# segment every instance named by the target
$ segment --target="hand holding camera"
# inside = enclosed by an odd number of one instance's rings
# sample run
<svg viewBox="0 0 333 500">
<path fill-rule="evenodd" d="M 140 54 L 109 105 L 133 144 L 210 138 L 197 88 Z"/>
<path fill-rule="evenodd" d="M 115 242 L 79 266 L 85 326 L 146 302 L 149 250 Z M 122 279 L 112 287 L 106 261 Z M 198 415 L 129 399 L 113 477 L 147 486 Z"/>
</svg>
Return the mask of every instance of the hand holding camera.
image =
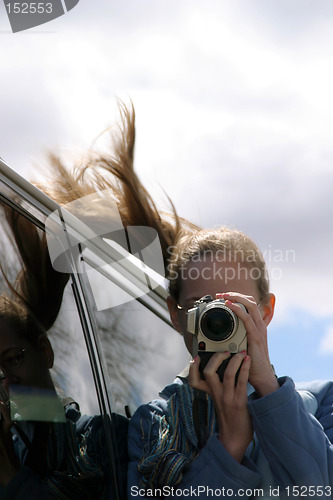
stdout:
<svg viewBox="0 0 333 500">
<path fill-rule="evenodd" d="M 234 292 L 217 294 L 218 298 L 223 298 L 228 308 L 233 311 L 243 323 L 247 333 L 247 351 L 251 359 L 251 367 L 249 375 L 249 382 L 255 389 L 259 397 L 273 392 L 279 388 L 273 367 L 270 360 L 267 339 L 267 327 L 271 320 L 274 312 L 275 298 L 273 293 L 263 299 L 256 299 L 252 296 L 242 294 Z"/>
<path fill-rule="evenodd" d="M 213 353 L 204 370 L 205 380 L 201 378 L 199 368 L 201 361 L 199 355 L 193 360 L 190 367 L 189 380 L 190 386 L 208 393 L 211 397 L 213 402 L 218 421 L 219 434 L 218 437 L 223 446 L 234 459 L 241 462 L 246 449 L 253 438 L 253 430 L 252 421 L 247 408 L 247 385 L 251 363 L 250 357 L 244 351 L 234 355 L 225 370 L 223 382 L 222 384 L 217 374 L 217 370 L 220 365 L 227 360 L 229 352 L 221 352 Z M 237 384 L 235 384 L 236 373 L 239 374 Z"/>
<path fill-rule="evenodd" d="M 247 350 L 247 339 L 246 330 L 243 322 L 226 304 L 224 299 L 219 299 L 213 300 L 212 295 L 207 295 L 195 302 L 194 307 L 187 312 L 187 330 L 194 335 L 193 350 L 193 357 L 199 356 L 201 360 L 200 365 L 200 371 L 203 377 L 203 371 L 211 357 L 216 352 L 228 352 L 232 355 Z M 223 375 L 230 359 L 223 360 L 217 371 L 221 381 L 223 380 Z M 238 305 L 246 311 L 245 307 L 241 304 Z"/>
<path fill-rule="evenodd" d="M 247 386 L 251 364 L 251 360 L 246 351 L 247 347 L 247 331 L 244 323 L 240 318 L 230 307 L 235 307 L 223 298 L 214 299 L 209 294 L 196 301 L 187 314 L 187 330 L 194 335 L 193 350 L 194 359 L 190 368 L 189 382 L 192 387 L 206 392 L 212 397 L 219 424 L 219 440 L 234 459 L 240 462 L 248 445 L 253 437 L 253 430 L 252 421 L 247 408 Z M 247 308 L 242 304 L 237 302 L 238 309 L 247 315 Z"/>
</svg>

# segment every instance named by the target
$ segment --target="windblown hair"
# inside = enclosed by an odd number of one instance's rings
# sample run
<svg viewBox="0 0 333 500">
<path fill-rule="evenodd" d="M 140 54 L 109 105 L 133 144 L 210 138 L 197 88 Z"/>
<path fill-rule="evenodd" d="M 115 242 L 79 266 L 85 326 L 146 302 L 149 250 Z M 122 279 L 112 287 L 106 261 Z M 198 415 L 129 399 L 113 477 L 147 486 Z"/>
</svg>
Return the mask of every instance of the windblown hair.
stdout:
<svg viewBox="0 0 333 500">
<path fill-rule="evenodd" d="M 43 183 L 34 183 L 59 205 L 65 205 L 68 210 L 101 236 L 108 237 L 110 230 L 109 220 L 112 215 L 112 201 L 117 208 L 117 215 L 121 217 L 122 226 L 126 229 L 132 226 L 141 226 L 156 229 L 160 243 L 166 269 L 169 261 L 169 251 L 182 231 L 193 231 L 198 227 L 180 218 L 170 201 L 170 213 L 159 211 L 153 199 L 141 183 L 134 169 L 135 121 L 135 115 L 133 106 L 126 108 L 122 103 L 119 107 L 121 119 L 118 126 L 112 127 L 110 134 L 110 147 L 108 152 L 89 152 L 71 164 L 69 158 L 50 154 L 48 165 L 43 170 L 43 176 L 47 171 L 49 178 Z M 132 334 L 138 326 L 129 314 L 124 318 L 121 308 L 111 308 L 96 315 L 96 320 L 111 384 L 113 399 L 119 411 L 131 401 L 136 404 L 137 400 L 134 396 L 133 387 L 137 387 L 137 393 L 141 394 L 142 399 L 148 397 L 137 378 L 139 359 L 138 352 L 143 352 L 143 342 L 140 342 L 140 335 L 146 335 L 146 327 L 135 335 Z M 131 248 L 133 243 L 144 249 L 141 239 L 146 232 L 137 230 L 135 235 L 131 240 Z M 69 336 L 60 323 L 62 340 Z M 93 203 L 86 202 L 84 198 L 89 195 L 93 195 Z M 154 350 L 152 338 L 148 348 Z M 126 233 L 121 229 L 122 236 Z"/>
<path fill-rule="evenodd" d="M 84 158 L 82 163 L 69 170 L 58 156 L 53 154 L 49 156 L 52 174 L 51 181 L 42 185 L 37 184 L 41 189 L 59 204 L 63 205 L 93 193 L 101 193 L 101 207 L 90 214 L 91 218 L 100 219 L 108 216 L 107 212 L 103 214 L 103 191 L 111 190 L 124 226 L 144 226 L 154 228 L 158 234 L 166 268 L 169 260 L 169 248 L 173 246 L 181 231 L 194 231 L 199 227 L 179 217 L 170 199 L 171 213 L 159 211 L 153 199 L 139 179 L 134 169 L 135 123 L 135 113 L 133 105 L 129 108 L 121 103 L 119 109 L 121 118 L 118 127 L 113 128 L 111 134 L 111 154 L 91 152 Z"/>
<path fill-rule="evenodd" d="M 4 293 L 0 295 L 0 318 L 9 323 L 18 333 L 34 344 L 40 334 L 45 333 L 51 328 L 57 317 L 60 309 L 64 290 L 70 275 L 56 272 L 53 268 L 49 257 L 45 233 L 40 230 L 19 213 L 4 205 L 3 210 L 8 225 L 8 236 L 15 251 L 19 256 L 21 268 L 13 285 L 8 277 L 3 265 L 1 265 L 2 272 L 10 290 L 10 294 Z"/>
<path fill-rule="evenodd" d="M 250 269 L 256 268 L 258 273 L 254 273 L 261 298 L 268 298 L 269 286 L 267 268 L 261 252 L 252 240 L 240 231 L 223 227 L 211 229 L 202 229 L 194 223 L 180 217 L 170 199 L 171 212 L 167 213 L 158 209 L 152 197 L 141 183 L 134 169 L 135 121 L 135 114 L 133 105 L 128 109 L 122 102 L 119 107 L 121 119 L 118 127 L 111 134 L 112 153 L 108 155 L 93 153 L 81 164 L 69 171 L 58 157 L 52 154 L 50 158 L 53 178 L 49 185 L 40 187 L 59 204 L 65 204 L 89 194 L 111 189 L 116 200 L 124 227 L 131 226 L 146 226 L 154 228 L 158 234 L 163 254 L 166 276 L 170 280 L 169 292 L 177 300 L 181 285 L 181 268 L 195 258 L 208 252 L 225 256 L 225 261 L 229 260 L 242 263 Z M 99 213 L 95 211 L 90 217 L 103 218 L 103 207 Z"/>
<path fill-rule="evenodd" d="M 116 203 L 124 229 L 133 226 L 147 226 L 157 231 L 164 259 L 165 275 L 169 279 L 171 295 L 177 299 L 182 285 L 180 269 L 191 261 L 207 252 L 217 255 L 223 252 L 228 253 L 239 262 L 245 263 L 249 269 L 255 268 L 259 270 L 257 283 L 262 299 L 268 295 L 268 281 L 265 263 L 260 252 L 254 243 L 241 232 L 223 227 L 216 229 L 203 229 L 178 215 L 172 202 L 169 198 L 170 212 L 160 210 L 151 195 L 142 184 L 134 169 L 135 125 L 135 114 L 133 105 L 126 107 L 122 102 L 119 106 L 120 118 L 118 125 L 110 128 L 110 145 L 109 152 L 102 152 L 91 151 L 71 165 L 69 159 L 50 153 L 48 168 L 42 170 L 49 172 L 49 181 L 36 185 L 60 205 L 66 205 L 83 199 L 76 215 L 83 218 L 87 224 L 92 223 L 93 228 L 104 226 L 106 230 L 98 233 L 106 236 L 110 212 L 105 189 Z M 130 367 L 135 367 L 138 362 L 137 354 L 142 346 L 132 332 L 136 325 L 131 325 L 129 315 L 124 326 L 119 312 L 115 309 L 98 316 L 98 324 L 102 342 L 105 342 L 105 353 L 107 365 L 112 375 L 109 379 L 119 381 L 114 387 L 114 394 L 117 403 L 126 404 L 131 399 L 136 381 L 136 372 L 130 373 Z M 94 195 L 94 204 L 85 203 L 84 198 L 88 195 Z"/>
</svg>

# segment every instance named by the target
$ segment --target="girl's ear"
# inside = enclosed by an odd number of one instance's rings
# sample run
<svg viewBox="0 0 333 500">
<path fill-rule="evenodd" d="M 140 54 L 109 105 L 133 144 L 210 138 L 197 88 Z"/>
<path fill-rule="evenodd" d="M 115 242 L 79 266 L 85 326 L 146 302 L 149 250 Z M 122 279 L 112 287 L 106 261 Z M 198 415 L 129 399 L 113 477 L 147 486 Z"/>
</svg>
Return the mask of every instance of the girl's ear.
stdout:
<svg viewBox="0 0 333 500">
<path fill-rule="evenodd" d="M 179 333 L 183 333 L 183 330 L 179 321 L 179 310 L 177 307 L 177 303 L 175 299 L 169 295 L 167 299 L 167 305 L 169 310 L 170 318 L 174 327 Z"/>
<path fill-rule="evenodd" d="M 47 363 L 48 368 L 50 369 L 53 367 L 54 361 L 54 352 L 50 342 L 48 338 L 45 334 L 41 334 L 38 338 L 38 345 L 44 356 Z"/>
<path fill-rule="evenodd" d="M 269 300 L 265 303 L 262 306 L 264 314 L 263 315 L 263 320 L 266 326 L 268 326 L 272 319 L 274 314 L 275 304 L 275 295 L 271 293 L 269 295 Z"/>
</svg>

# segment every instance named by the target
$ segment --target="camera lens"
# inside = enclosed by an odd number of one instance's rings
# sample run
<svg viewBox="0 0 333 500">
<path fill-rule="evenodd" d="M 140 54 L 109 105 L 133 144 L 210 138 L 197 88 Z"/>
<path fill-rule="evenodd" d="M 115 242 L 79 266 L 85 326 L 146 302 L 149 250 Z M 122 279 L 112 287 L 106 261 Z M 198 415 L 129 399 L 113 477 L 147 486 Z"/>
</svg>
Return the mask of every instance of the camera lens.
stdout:
<svg viewBox="0 0 333 500">
<path fill-rule="evenodd" d="M 214 308 L 209 310 L 204 313 L 201 319 L 201 328 L 202 332 L 206 337 L 212 341 L 218 342 L 226 340 L 233 333 L 235 324 L 233 317 L 226 309 L 220 308 Z"/>
</svg>

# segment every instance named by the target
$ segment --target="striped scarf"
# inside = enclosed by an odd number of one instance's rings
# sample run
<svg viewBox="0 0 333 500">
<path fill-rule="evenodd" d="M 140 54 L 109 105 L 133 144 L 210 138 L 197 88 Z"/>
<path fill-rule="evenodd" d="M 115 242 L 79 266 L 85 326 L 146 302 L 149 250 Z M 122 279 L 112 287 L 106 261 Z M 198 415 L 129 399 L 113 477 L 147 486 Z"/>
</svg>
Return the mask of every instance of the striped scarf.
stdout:
<svg viewBox="0 0 333 500">
<path fill-rule="evenodd" d="M 216 424 L 216 418 L 211 398 L 206 394 L 195 390 L 186 384 L 182 384 L 177 387 L 175 392 L 168 401 L 168 409 L 166 415 L 160 416 L 154 414 L 158 427 L 157 437 L 148 441 L 148 450 L 139 462 L 138 469 L 141 474 L 142 486 L 147 489 L 163 488 L 163 486 L 177 486 L 181 481 L 186 468 L 196 457 L 207 439 L 214 432 Z"/>
<path fill-rule="evenodd" d="M 33 443 L 25 464 L 29 466 L 42 477 L 54 497 L 63 500 L 72 500 L 76 498 L 83 500 L 89 500 L 94 497 L 104 498 L 104 488 L 105 484 L 103 470 L 91 460 L 87 452 L 87 443 L 90 437 L 90 429 L 80 436 L 77 436 L 75 423 L 67 418 L 65 423 L 54 423 L 36 422 L 35 427 L 35 434 Z M 40 447 L 40 440 L 44 441 Z"/>
</svg>

